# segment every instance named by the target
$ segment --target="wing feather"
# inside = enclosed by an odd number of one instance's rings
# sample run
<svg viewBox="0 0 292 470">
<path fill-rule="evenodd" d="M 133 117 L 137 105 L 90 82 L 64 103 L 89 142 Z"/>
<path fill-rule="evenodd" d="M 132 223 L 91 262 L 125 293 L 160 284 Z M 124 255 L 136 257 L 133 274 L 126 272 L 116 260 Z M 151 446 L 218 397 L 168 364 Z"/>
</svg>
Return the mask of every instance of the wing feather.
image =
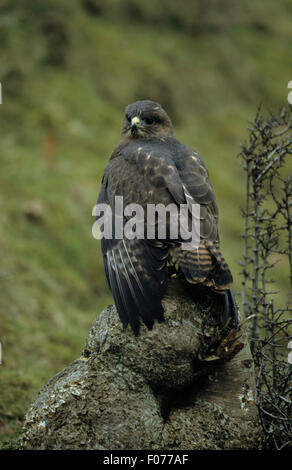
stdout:
<svg viewBox="0 0 292 470">
<path fill-rule="evenodd" d="M 166 207 L 170 204 L 189 204 L 200 204 L 201 243 L 198 251 L 185 251 L 180 248 L 182 240 L 164 240 L 114 239 L 101 241 L 105 272 L 122 322 L 125 327 L 130 324 L 134 332 L 138 333 L 141 319 L 151 330 L 155 318 L 162 322 L 163 314 L 161 300 L 167 288 L 167 258 L 170 245 L 176 244 L 177 257 L 181 268 L 188 282 L 202 284 L 224 294 L 233 281 L 227 264 L 219 250 L 218 219 L 218 210 L 214 191 L 209 179 L 208 171 L 197 153 L 184 146 L 174 139 L 163 141 L 140 143 L 132 143 L 121 149 L 109 163 L 105 171 L 98 201 L 108 203 L 115 213 L 115 196 L 122 196 L 124 206 L 134 203 L 139 204 L 146 210 L 147 204 L 162 204 Z M 124 216 L 123 225 L 129 219 Z"/>
</svg>

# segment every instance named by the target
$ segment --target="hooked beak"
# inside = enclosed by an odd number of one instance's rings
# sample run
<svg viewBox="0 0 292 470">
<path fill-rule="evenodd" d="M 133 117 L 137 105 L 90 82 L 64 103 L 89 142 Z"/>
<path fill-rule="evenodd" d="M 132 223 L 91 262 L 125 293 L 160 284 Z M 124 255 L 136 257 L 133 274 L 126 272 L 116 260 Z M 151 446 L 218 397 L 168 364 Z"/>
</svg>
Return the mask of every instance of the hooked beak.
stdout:
<svg viewBox="0 0 292 470">
<path fill-rule="evenodd" d="M 138 127 L 140 126 L 141 122 L 139 118 L 139 117 L 136 116 L 132 118 L 131 123 L 131 131 L 132 133 L 136 131 L 137 131 Z"/>
</svg>

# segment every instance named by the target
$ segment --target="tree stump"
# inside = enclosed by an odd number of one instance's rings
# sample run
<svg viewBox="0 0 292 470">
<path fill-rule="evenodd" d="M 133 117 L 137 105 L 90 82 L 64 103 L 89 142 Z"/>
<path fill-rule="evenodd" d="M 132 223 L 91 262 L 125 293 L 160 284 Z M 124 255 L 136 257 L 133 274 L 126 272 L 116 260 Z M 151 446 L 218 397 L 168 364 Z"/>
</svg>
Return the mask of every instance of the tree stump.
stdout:
<svg viewBox="0 0 292 470">
<path fill-rule="evenodd" d="M 90 330 L 85 347 L 80 357 L 50 380 L 41 390 L 27 413 L 20 445 L 26 449 L 59 449 L 134 450 L 145 449 L 149 450 L 256 449 L 260 447 L 260 435 L 257 409 L 254 402 L 254 368 L 244 328 L 237 331 L 220 329 L 211 313 L 185 295 L 176 295 L 168 294 L 163 301 L 166 321 L 156 324 L 150 332 L 143 325 L 139 336 L 135 336 L 130 329 L 123 330 L 114 306 L 109 306 L 97 317 Z"/>
</svg>

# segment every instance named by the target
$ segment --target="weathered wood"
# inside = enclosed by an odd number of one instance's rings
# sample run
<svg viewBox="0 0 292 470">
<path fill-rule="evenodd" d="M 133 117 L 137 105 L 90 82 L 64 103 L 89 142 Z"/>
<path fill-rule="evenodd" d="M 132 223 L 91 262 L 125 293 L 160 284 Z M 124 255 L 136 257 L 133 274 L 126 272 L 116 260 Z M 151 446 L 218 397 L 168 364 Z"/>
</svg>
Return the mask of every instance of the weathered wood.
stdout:
<svg viewBox="0 0 292 470">
<path fill-rule="evenodd" d="M 28 449 L 229 449 L 253 449 L 259 447 L 260 436 L 258 424 L 257 410 L 253 400 L 254 380 L 252 360 L 244 331 L 236 334 L 228 343 L 229 352 L 222 346 L 222 334 L 227 335 L 229 331 L 219 329 L 211 315 L 187 296 L 167 295 L 163 302 L 165 313 L 165 322 L 156 324 L 151 332 L 142 326 L 140 335 L 136 338 L 129 328 L 123 331 L 114 306 L 109 306 L 101 313 L 92 326 L 84 349 L 79 359 L 55 376 L 42 389 L 27 414 L 21 441 L 22 447 Z"/>
</svg>

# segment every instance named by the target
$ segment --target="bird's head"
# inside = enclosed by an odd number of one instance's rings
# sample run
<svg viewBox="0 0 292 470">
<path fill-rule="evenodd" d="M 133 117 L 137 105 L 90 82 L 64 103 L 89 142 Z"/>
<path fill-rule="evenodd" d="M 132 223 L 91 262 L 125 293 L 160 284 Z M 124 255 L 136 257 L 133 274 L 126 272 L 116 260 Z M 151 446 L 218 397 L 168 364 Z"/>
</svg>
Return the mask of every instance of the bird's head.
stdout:
<svg viewBox="0 0 292 470">
<path fill-rule="evenodd" d="M 157 137 L 173 136 L 173 129 L 171 121 L 164 109 L 158 103 L 148 100 L 143 101 L 138 101 L 127 106 L 125 110 L 125 115 L 122 127 L 122 137 L 126 138 L 135 139 Z"/>
</svg>

